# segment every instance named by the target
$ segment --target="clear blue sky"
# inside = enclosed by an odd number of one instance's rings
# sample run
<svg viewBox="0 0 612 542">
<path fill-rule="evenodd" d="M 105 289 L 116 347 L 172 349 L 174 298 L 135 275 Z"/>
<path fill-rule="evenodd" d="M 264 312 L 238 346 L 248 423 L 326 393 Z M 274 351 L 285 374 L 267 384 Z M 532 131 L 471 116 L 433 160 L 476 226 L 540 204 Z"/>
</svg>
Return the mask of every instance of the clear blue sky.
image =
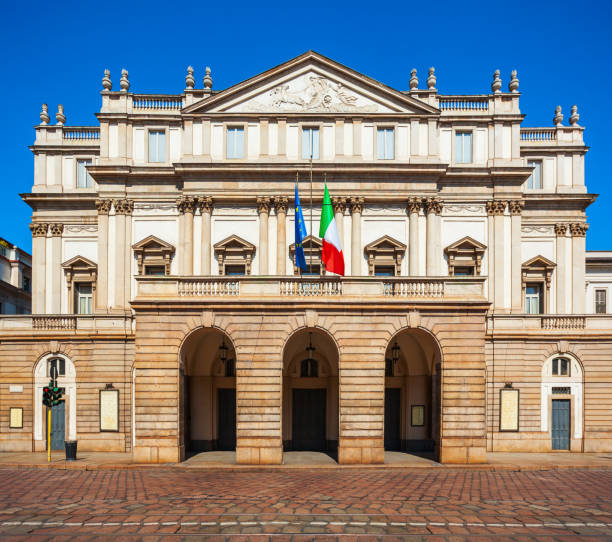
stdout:
<svg viewBox="0 0 612 542">
<path fill-rule="evenodd" d="M 4 123 L 0 136 L 2 167 L 0 198 L 4 203 L 0 235 L 30 251 L 30 209 L 17 194 L 30 191 L 33 181 L 33 158 L 27 147 L 32 144 L 42 102 L 47 102 L 53 123 L 58 102 L 64 105 L 68 125 L 96 124 L 94 113 L 99 109 L 102 71 L 109 67 L 114 88 L 119 88 L 120 68 L 128 68 L 133 92 L 180 93 L 184 87 L 184 77 L 189 63 L 196 69 L 196 85 L 201 88 L 205 65 L 211 66 L 215 89 L 222 89 L 312 49 L 398 89 L 408 89 L 411 67 L 417 67 L 422 88 L 429 66 L 435 66 L 440 93 L 489 93 L 493 70 L 500 68 L 505 90 L 512 69 L 518 69 L 524 126 L 551 126 L 555 106 L 561 104 L 567 125 L 571 104 L 578 104 L 587 144 L 591 147 L 585 162 L 588 190 L 601 196 L 587 211 L 590 228 L 587 238 L 588 250 L 610 250 L 612 187 L 608 186 L 612 139 L 609 133 L 612 104 L 611 36 L 612 10 L 608 2 L 579 1 L 447 2 L 316 2 L 212 2 L 117 2 L 113 1 L 59 2 L 4 2 L 0 27 L 1 116 Z"/>
</svg>

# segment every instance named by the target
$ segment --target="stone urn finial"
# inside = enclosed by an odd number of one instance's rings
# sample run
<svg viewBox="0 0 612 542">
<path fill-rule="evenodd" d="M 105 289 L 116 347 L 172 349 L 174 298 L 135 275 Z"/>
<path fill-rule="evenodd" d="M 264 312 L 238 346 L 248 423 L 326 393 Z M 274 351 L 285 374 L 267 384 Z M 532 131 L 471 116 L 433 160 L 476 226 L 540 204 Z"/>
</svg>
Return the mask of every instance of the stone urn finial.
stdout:
<svg viewBox="0 0 612 542">
<path fill-rule="evenodd" d="M 417 75 L 417 71 L 414 67 L 411 71 L 411 77 L 409 81 L 409 87 L 411 91 L 417 89 L 419 81 Z"/>
<path fill-rule="evenodd" d="M 577 125 L 580 115 L 578 114 L 577 105 L 572 105 L 571 110 L 571 114 L 569 120 L 570 125 L 574 126 Z"/>
<path fill-rule="evenodd" d="M 128 91 L 130 87 L 130 83 L 128 79 L 128 72 L 126 69 L 122 69 L 121 72 L 120 86 L 122 91 L 126 92 Z"/>
<path fill-rule="evenodd" d="M 204 91 L 207 93 L 211 93 L 212 91 L 213 80 L 211 76 L 211 68 L 208 66 L 206 66 L 205 71 L 205 75 L 203 78 Z"/>
<path fill-rule="evenodd" d="M 193 89 L 195 84 L 195 81 L 193 76 L 194 72 L 194 68 L 192 66 L 188 66 L 187 70 L 187 74 L 185 78 L 186 89 Z"/>
<path fill-rule="evenodd" d="M 555 110 L 555 115 L 553 119 L 553 124 L 554 122 L 555 126 L 560 126 L 562 123 L 564 117 L 562 113 L 562 109 L 560 105 L 558 105 Z"/>
<path fill-rule="evenodd" d="M 509 92 L 516 93 L 518 92 L 519 84 L 519 80 L 517 76 L 517 70 L 512 70 L 511 75 L 511 79 L 508 85 Z"/>
<path fill-rule="evenodd" d="M 50 118 L 48 112 L 48 106 L 45 102 L 44 104 L 43 102 L 41 111 L 39 117 L 40 115 L 41 124 L 46 126 L 49 122 Z"/>
<path fill-rule="evenodd" d="M 436 90 L 436 85 L 437 79 L 435 75 L 435 68 L 430 66 L 429 70 L 429 74 L 427 80 L 427 85 L 429 90 Z"/>
<path fill-rule="evenodd" d="M 104 76 L 102 80 L 102 85 L 104 90 L 107 91 L 111 91 L 112 89 L 112 82 L 110 78 L 110 71 L 106 68 L 104 71 Z"/>
<path fill-rule="evenodd" d="M 502 82 L 501 78 L 500 77 L 500 71 L 499 69 L 494 71 L 493 80 L 491 84 L 491 88 L 493 92 L 497 94 L 501 92 Z"/>
<path fill-rule="evenodd" d="M 66 117 L 64 113 L 64 109 L 62 104 L 58 104 L 58 110 L 56 114 L 56 117 L 57 125 L 63 126 L 66 121 Z"/>
</svg>

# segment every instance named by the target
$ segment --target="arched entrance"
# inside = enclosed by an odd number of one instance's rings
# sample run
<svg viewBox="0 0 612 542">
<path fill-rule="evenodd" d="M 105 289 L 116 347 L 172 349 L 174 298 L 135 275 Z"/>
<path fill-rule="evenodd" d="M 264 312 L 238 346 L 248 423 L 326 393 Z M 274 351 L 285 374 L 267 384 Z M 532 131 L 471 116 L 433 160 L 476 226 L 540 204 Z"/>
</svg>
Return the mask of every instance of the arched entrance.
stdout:
<svg viewBox="0 0 612 542">
<path fill-rule="evenodd" d="M 186 457 L 195 453 L 217 450 L 236 450 L 236 389 L 235 364 L 236 356 L 234 346 L 227 335 L 218 329 L 210 328 L 202 328 L 193 332 L 185 341 L 181 349 L 181 401 L 180 419 L 182 442 Z"/>
<path fill-rule="evenodd" d="M 283 354 L 283 447 L 285 451 L 315 451 L 337 453 L 338 440 L 338 351 L 334 342 L 326 332 L 316 328 L 307 328 L 297 332 L 290 338 L 285 346 Z"/>
<path fill-rule="evenodd" d="M 426 331 L 419 329 L 409 329 L 398 332 L 390 341 L 385 354 L 385 401 L 384 442 L 385 450 L 409 452 L 434 452 L 438 455 L 440 436 L 440 349 L 432 336 Z"/>
</svg>

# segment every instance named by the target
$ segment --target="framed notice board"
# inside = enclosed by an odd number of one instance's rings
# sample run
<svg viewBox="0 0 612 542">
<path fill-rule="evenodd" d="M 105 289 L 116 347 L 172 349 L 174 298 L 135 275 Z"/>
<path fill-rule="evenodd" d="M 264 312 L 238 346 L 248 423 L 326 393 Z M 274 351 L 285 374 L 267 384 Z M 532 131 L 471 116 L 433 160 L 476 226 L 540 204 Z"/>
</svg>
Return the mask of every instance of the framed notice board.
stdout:
<svg viewBox="0 0 612 542">
<path fill-rule="evenodd" d="M 100 432 L 119 432 L 119 389 L 107 388 L 99 391 L 99 401 L 100 423 Z"/>
<path fill-rule="evenodd" d="M 499 431 L 514 432 L 519 431 L 519 406 L 520 392 L 518 389 L 510 388 L 502 388 L 500 391 L 500 420 Z"/>
</svg>

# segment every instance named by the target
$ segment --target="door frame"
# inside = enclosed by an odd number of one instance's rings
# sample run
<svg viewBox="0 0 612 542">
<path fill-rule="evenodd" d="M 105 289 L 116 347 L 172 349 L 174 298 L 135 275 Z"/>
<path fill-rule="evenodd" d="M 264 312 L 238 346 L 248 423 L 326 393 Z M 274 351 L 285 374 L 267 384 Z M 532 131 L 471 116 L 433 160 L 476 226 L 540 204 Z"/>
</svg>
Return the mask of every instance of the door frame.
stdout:
<svg viewBox="0 0 612 542">
<path fill-rule="evenodd" d="M 569 395 L 551 395 L 549 399 L 549 438 L 550 445 L 553 452 L 567 452 L 572 451 L 572 439 L 573 441 L 572 431 L 574 427 L 574 405 L 573 396 Z M 552 419 L 553 401 L 557 400 L 569 401 L 569 445 L 567 449 L 552 449 Z"/>
</svg>

